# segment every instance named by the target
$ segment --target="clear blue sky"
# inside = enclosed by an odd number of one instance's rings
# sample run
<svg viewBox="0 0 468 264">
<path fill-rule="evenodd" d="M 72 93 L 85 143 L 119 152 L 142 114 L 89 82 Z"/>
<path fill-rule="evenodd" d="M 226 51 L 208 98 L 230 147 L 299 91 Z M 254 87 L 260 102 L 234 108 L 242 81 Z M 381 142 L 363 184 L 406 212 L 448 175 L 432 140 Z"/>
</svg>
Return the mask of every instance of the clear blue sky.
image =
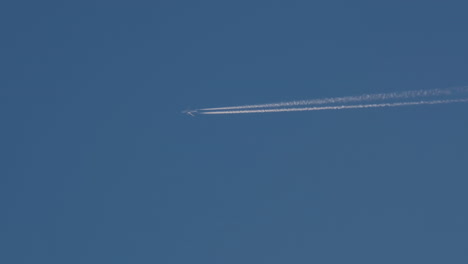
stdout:
<svg viewBox="0 0 468 264">
<path fill-rule="evenodd" d="M 0 2 L 0 213 L 0 263 L 396 263 L 468 263 L 468 104 L 458 104 L 400 108 L 225 116 L 199 116 L 193 119 L 179 113 L 186 108 L 210 107 L 419 89 L 444 88 L 468 84 L 468 1 L 255 1 L 6 1 Z"/>
</svg>

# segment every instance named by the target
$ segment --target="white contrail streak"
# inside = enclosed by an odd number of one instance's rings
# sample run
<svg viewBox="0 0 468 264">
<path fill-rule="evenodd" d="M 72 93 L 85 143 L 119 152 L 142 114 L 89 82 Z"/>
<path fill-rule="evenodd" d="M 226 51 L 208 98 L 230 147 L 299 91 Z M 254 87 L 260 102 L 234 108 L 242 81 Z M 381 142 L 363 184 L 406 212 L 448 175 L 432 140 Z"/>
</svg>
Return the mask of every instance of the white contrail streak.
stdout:
<svg viewBox="0 0 468 264">
<path fill-rule="evenodd" d="M 422 90 L 407 91 L 390 93 L 372 94 L 366 94 L 358 96 L 352 96 L 329 98 L 284 102 L 263 104 L 247 105 L 224 107 L 198 109 L 201 111 L 209 111 L 251 109 L 264 108 L 293 107 L 310 105 L 333 104 L 340 103 L 361 102 L 382 100 L 403 99 L 409 99 L 414 98 L 447 95 L 451 95 L 455 93 L 466 92 L 468 91 L 468 87 L 459 87 L 455 88 Z"/>
<path fill-rule="evenodd" d="M 213 115 L 230 114 L 241 114 L 264 113 L 291 112 L 304 111 L 309 111 L 332 110 L 352 109 L 367 108 L 374 108 L 397 107 L 403 106 L 422 105 L 444 104 L 455 103 L 468 102 L 468 98 L 464 99 L 441 100 L 425 101 L 402 102 L 386 103 L 370 104 L 350 105 L 328 106 L 313 107 L 291 108 L 260 109 L 234 110 L 215 111 L 199 112 L 199 114 L 209 114 Z"/>
</svg>

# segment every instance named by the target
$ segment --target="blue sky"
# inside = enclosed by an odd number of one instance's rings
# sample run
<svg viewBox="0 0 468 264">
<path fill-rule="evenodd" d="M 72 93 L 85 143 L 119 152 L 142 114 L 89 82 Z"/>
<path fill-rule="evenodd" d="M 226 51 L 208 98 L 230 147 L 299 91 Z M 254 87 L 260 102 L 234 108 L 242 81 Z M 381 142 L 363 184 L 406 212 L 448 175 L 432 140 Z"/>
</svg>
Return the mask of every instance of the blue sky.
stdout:
<svg viewBox="0 0 468 264">
<path fill-rule="evenodd" d="M 467 192 L 468 163 L 468 103 L 401 108 L 248 115 L 186 117 L 179 112 L 188 108 L 211 107 L 434 88 L 468 85 L 467 1 L 250 1 L 84 1 L 65 3 L 61 1 L 3 1 L 0 5 L 0 119 L 2 123 L 0 157 L 0 263 L 415 263 L 468 263 Z"/>
</svg>

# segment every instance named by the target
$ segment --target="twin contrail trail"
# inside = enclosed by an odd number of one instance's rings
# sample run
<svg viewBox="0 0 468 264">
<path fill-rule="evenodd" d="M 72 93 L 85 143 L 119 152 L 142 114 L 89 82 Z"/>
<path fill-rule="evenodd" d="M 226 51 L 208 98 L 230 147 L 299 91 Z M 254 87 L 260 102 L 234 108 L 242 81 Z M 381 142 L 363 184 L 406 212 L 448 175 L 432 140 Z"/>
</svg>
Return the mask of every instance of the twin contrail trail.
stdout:
<svg viewBox="0 0 468 264">
<path fill-rule="evenodd" d="M 247 105 L 209 108 L 203 108 L 191 111 L 185 111 L 188 115 L 201 114 L 207 115 L 234 114 L 263 113 L 291 112 L 306 111 L 333 110 L 367 108 L 397 107 L 401 106 L 424 105 L 443 104 L 468 102 L 468 98 L 460 98 L 460 96 L 468 92 L 468 86 L 452 88 L 424 90 L 417 90 L 388 93 L 370 94 L 366 94 L 358 96 L 352 96 L 293 101 L 263 104 Z M 364 102 L 380 101 L 380 103 L 366 103 Z M 413 99 L 412 102 L 407 100 Z"/>
<path fill-rule="evenodd" d="M 466 99 L 438 100 L 428 101 L 399 102 L 391 103 L 366 104 L 350 105 L 327 106 L 309 107 L 285 108 L 258 109 L 234 110 L 209 111 L 205 112 L 200 112 L 200 114 L 208 115 L 231 114 L 241 114 L 264 113 L 292 112 L 307 111 L 334 110 L 350 109 L 369 108 L 397 107 L 403 106 L 422 105 L 444 104 L 455 103 L 468 102 L 468 98 Z"/>
<path fill-rule="evenodd" d="M 200 111 L 227 110 L 230 109 L 246 109 L 263 108 L 290 107 L 310 105 L 332 104 L 358 102 L 399 99 L 406 99 L 422 97 L 428 97 L 446 95 L 468 91 L 468 87 L 458 87 L 456 88 L 441 89 L 421 90 L 407 91 L 390 93 L 370 94 L 366 94 L 358 96 L 352 96 L 329 98 L 306 100 L 301 100 L 286 102 L 262 104 L 234 106 L 211 108 L 204 108 L 198 110 Z"/>
</svg>

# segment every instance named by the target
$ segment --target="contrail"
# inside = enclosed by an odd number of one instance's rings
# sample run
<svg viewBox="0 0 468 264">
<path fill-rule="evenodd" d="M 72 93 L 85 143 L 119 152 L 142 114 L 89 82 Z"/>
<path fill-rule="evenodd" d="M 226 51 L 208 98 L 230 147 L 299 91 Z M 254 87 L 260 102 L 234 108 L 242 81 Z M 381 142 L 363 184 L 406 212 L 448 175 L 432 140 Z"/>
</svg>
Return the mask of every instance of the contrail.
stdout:
<svg viewBox="0 0 468 264">
<path fill-rule="evenodd" d="M 468 102 L 468 98 L 464 99 L 439 100 L 425 101 L 401 102 L 388 103 L 368 104 L 350 105 L 328 106 L 312 107 L 290 108 L 259 109 L 233 110 L 213 111 L 199 112 L 199 114 L 209 115 L 234 114 L 241 114 L 264 113 L 291 112 L 306 111 L 334 110 L 352 109 L 367 108 L 374 108 L 397 107 L 403 106 L 424 105 L 444 104 L 455 103 Z"/>
<path fill-rule="evenodd" d="M 366 94 L 358 96 L 352 96 L 329 98 L 283 102 L 263 104 L 247 105 L 225 107 L 209 108 L 198 109 L 198 111 L 218 111 L 248 109 L 268 108 L 291 107 L 312 105 L 331 104 L 341 103 L 360 102 L 399 99 L 406 99 L 446 95 L 450 95 L 458 93 L 467 92 L 468 90 L 468 86 L 451 88 L 442 89 L 418 90 L 389 93 L 371 94 Z"/>
</svg>

